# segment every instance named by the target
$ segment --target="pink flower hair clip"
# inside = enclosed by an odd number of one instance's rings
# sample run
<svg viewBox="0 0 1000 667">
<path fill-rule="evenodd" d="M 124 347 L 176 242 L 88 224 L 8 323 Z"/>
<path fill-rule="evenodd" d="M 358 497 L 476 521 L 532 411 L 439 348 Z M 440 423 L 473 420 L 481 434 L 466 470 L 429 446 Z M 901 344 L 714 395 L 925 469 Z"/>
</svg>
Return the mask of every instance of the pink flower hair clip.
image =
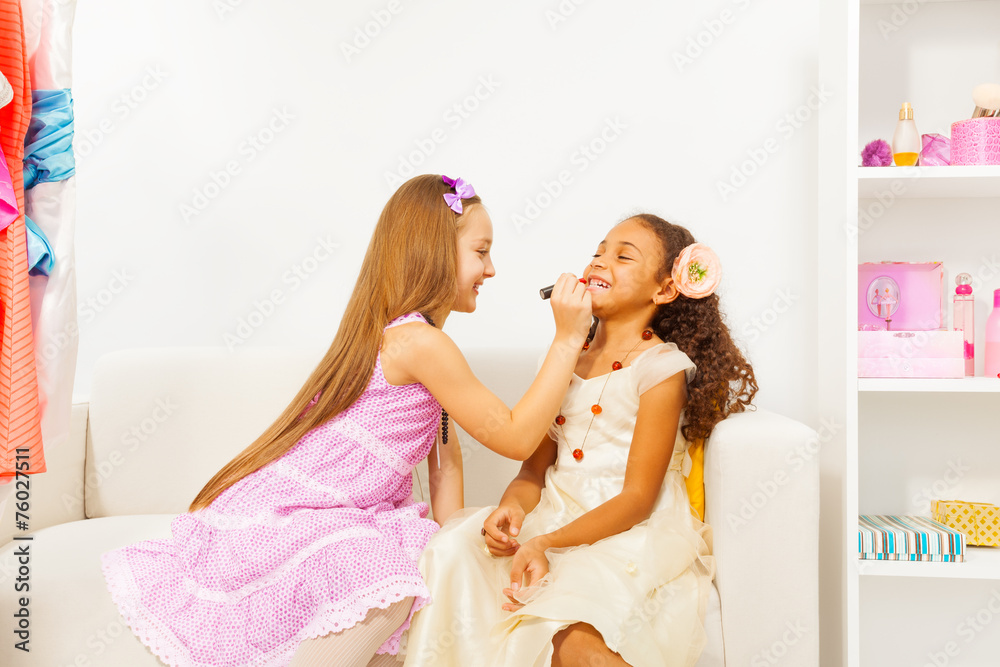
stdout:
<svg viewBox="0 0 1000 667">
<path fill-rule="evenodd" d="M 703 298 L 713 294 L 721 279 L 721 264 L 718 257 L 709 246 L 699 243 L 695 243 L 684 248 L 675 260 L 671 273 L 672 278 L 681 294 L 694 299 Z"/>
<path fill-rule="evenodd" d="M 461 178 L 452 179 L 442 174 L 443 183 L 455 189 L 455 193 L 446 193 L 443 195 L 446 203 L 452 210 L 459 214 L 463 213 L 462 199 L 473 197 L 476 193 L 472 185 Z"/>
</svg>

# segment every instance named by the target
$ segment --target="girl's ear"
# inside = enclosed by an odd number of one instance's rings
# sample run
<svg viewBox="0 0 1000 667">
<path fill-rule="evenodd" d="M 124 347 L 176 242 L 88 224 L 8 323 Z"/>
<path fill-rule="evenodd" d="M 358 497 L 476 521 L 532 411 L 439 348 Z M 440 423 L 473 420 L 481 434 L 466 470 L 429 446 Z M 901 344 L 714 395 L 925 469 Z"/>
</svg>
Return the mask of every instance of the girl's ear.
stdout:
<svg viewBox="0 0 1000 667">
<path fill-rule="evenodd" d="M 680 294 L 678 289 L 672 278 L 668 276 L 661 284 L 659 290 L 654 294 L 653 299 L 654 304 L 661 305 L 674 301 Z"/>
</svg>

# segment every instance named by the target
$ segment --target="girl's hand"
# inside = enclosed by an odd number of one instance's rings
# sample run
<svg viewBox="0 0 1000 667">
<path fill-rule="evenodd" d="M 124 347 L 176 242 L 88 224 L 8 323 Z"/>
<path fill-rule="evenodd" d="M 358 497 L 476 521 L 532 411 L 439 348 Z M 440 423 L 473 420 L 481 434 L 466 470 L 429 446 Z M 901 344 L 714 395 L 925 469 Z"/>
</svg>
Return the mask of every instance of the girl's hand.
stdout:
<svg viewBox="0 0 1000 667">
<path fill-rule="evenodd" d="M 548 561 L 545 555 L 545 545 L 541 538 L 534 538 L 522 544 L 514 556 L 511 572 L 511 587 L 502 591 L 512 602 L 501 605 L 505 611 L 515 611 L 524 605 L 513 597 L 517 591 L 537 584 L 549 571 Z"/>
<path fill-rule="evenodd" d="M 501 505 L 489 515 L 484 522 L 483 529 L 485 533 L 485 542 L 491 554 L 495 556 L 513 556 L 520 546 L 514 537 L 518 535 L 525 516 L 524 510 L 519 505 Z"/>
<path fill-rule="evenodd" d="M 565 340 L 573 346 L 582 345 L 588 334 L 593 322 L 591 296 L 582 282 L 573 274 L 566 273 L 561 275 L 555 284 L 550 300 L 553 311 L 556 327 L 556 338 Z"/>
</svg>

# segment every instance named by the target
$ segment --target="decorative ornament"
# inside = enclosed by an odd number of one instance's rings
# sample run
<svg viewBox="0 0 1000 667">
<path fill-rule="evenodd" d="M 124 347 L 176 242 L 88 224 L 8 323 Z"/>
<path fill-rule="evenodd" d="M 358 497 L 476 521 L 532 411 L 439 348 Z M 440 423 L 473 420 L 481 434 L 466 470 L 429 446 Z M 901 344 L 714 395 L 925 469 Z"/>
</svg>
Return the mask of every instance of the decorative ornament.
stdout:
<svg viewBox="0 0 1000 667">
<path fill-rule="evenodd" d="M 695 243 L 684 248 L 675 260 L 671 273 L 672 278 L 681 294 L 694 299 L 707 297 L 713 293 L 721 280 L 721 264 L 717 256 L 711 248 L 704 244 Z"/>
<path fill-rule="evenodd" d="M 861 152 L 862 162 L 862 166 L 868 167 L 893 166 L 893 156 L 891 146 L 885 140 L 877 139 L 868 143 Z"/>
</svg>

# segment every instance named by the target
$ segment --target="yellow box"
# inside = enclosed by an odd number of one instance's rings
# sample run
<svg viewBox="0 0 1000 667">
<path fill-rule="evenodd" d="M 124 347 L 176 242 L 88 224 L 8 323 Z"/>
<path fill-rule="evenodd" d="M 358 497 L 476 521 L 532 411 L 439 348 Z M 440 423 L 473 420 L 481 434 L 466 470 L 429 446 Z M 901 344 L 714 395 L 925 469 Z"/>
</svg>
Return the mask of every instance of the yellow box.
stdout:
<svg viewBox="0 0 1000 667">
<path fill-rule="evenodd" d="M 966 535 L 967 544 L 971 545 L 1000 547 L 1000 506 L 984 503 L 974 503 L 956 500 L 933 500 L 932 505 L 933 519 Z"/>
</svg>

